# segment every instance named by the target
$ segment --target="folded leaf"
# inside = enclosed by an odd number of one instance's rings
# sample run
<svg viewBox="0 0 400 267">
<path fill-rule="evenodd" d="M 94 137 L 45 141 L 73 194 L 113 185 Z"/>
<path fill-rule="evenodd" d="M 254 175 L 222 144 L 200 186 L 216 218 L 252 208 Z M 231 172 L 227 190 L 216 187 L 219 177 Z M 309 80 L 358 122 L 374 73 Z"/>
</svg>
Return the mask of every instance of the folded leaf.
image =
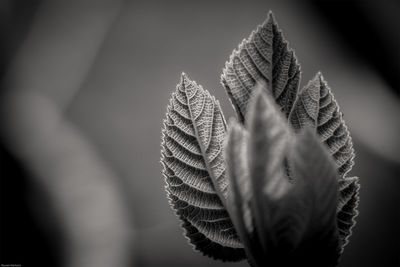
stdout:
<svg viewBox="0 0 400 267">
<path fill-rule="evenodd" d="M 228 135 L 225 146 L 225 157 L 227 166 L 229 181 L 229 186 L 227 204 L 233 223 L 242 242 L 246 251 L 248 258 L 251 263 L 256 263 L 253 253 L 260 250 L 260 244 L 254 226 L 254 218 L 250 206 L 250 202 L 252 198 L 250 187 L 250 172 L 247 157 L 248 135 L 247 131 L 242 126 L 236 122 L 232 121 L 229 126 Z"/>
<path fill-rule="evenodd" d="M 238 260 L 244 258 L 243 246 L 238 237 L 224 205 L 226 200 L 228 183 L 225 172 L 225 166 L 222 149 L 226 128 L 226 124 L 219 103 L 205 90 L 183 74 L 181 80 L 172 96 L 167 112 L 162 133 L 162 152 L 161 161 L 164 167 L 163 173 L 167 184 L 166 187 L 171 204 L 182 221 L 187 236 L 196 249 L 211 257 L 226 260 Z"/>
<path fill-rule="evenodd" d="M 246 232 L 251 233 L 254 231 L 254 226 L 252 220 L 252 216 L 249 207 L 249 203 L 251 199 L 249 174 L 250 174 L 247 157 L 247 143 L 248 135 L 246 130 L 240 125 L 233 121 L 230 125 L 225 149 L 226 159 L 229 181 L 228 200 L 231 200 L 233 205 L 238 207 L 239 215 Z"/>
<path fill-rule="evenodd" d="M 287 117 L 291 109 L 297 93 L 300 76 L 300 67 L 292 50 L 288 49 L 288 44 L 274 20 L 271 11 L 267 20 L 254 31 L 252 32 L 250 36 L 241 43 L 238 48 L 234 50 L 228 62 L 226 62 L 225 67 L 221 76 L 221 82 L 225 88 L 230 99 L 237 113 L 239 120 L 243 122 L 248 110 L 248 103 L 253 93 L 253 90 L 257 82 L 262 82 L 266 84 L 266 89 L 270 91 L 283 112 Z"/>
<path fill-rule="evenodd" d="M 251 206 L 253 212 L 255 224 L 264 252 L 272 245 L 267 243 L 271 240 L 274 242 L 274 234 L 271 230 L 272 216 L 269 201 L 264 196 L 265 194 L 273 201 L 280 198 L 286 193 L 289 188 L 290 184 L 283 165 L 284 159 L 290 139 L 290 132 L 285 121 L 276 104 L 271 101 L 263 91 L 261 86 L 255 89 L 254 102 L 250 106 L 250 110 L 247 119 L 249 134 L 249 148 L 248 159 L 250 171 L 250 187 L 252 199 Z"/>
<path fill-rule="evenodd" d="M 226 145 L 226 158 L 231 187 L 228 200 L 232 199 L 230 207 L 233 221 L 239 236 L 243 242 L 250 262 L 258 266 L 335 266 L 339 258 L 339 240 L 336 222 L 336 210 L 338 199 L 338 175 L 333 161 L 314 133 L 309 130 L 297 136 L 293 135 L 278 107 L 260 88 L 256 89 L 254 100 L 251 104 L 247 119 L 248 135 L 244 128 L 236 124 L 231 124 Z M 287 169 L 293 177 L 289 179 Z M 244 214 L 250 217 L 244 219 Z M 250 224 L 245 221 L 250 219 Z"/>
<path fill-rule="evenodd" d="M 282 203 L 282 210 L 286 212 L 280 215 L 283 218 L 288 217 L 286 225 L 282 222 L 278 226 L 285 225 L 289 228 L 292 228 L 291 235 L 287 234 L 287 238 L 299 237 L 298 249 L 293 252 L 297 261 L 292 263 L 301 266 L 335 266 L 339 258 L 339 245 L 338 232 L 336 222 L 336 209 L 338 201 L 338 176 L 335 165 L 333 161 L 323 145 L 319 141 L 317 136 L 309 129 L 305 129 L 297 139 L 289 161 L 293 170 L 294 182 L 292 191 L 288 193 L 284 203 Z"/>
<path fill-rule="evenodd" d="M 319 72 L 299 93 L 298 97 L 290 114 L 289 120 L 296 131 L 307 126 L 315 128 L 320 138 L 327 146 L 336 163 L 340 176 L 343 177 L 349 172 L 354 164 L 353 160 L 354 156 L 354 151 L 351 137 L 343 119 L 342 115 L 330 89 Z"/>
</svg>

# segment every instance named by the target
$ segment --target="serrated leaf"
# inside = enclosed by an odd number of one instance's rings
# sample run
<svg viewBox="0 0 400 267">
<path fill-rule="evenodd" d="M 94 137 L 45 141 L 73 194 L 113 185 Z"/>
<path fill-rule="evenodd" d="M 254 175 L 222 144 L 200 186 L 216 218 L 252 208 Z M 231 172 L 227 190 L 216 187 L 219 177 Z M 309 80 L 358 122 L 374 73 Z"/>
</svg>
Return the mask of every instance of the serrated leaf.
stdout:
<svg viewBox="0 0 400 267">
<path fill-rule="evenodd" d="M 359 193 L 360 186 L 358 177 L 352 177 L 350 178 L 346 178 L 339 180 L 340 194 L 340 200 L 337 211 L 337 222 L 339 231 L 339 235 L 341 242 L 341 252 L 343 252 L 345 246 L 349 243 L 349 239 L 352 234 L 352 230 L 356 223 L 355 219 L 358 215 Z"/>
<path fill-rule="evenodd" d="M 239 260 L 244 258 L 243 246 L 238 237 L 224 205 L 226 200 L 228 183 L 225 172 L 225 165 L 222 148 L 226 129 L 226 124 L 219 103 L 205 90 L 183 74 L 181 80 L 172 96 L 167 112 L 162 135 L 162 154 L 161 161 L 164 167 L 163 173 L 167 184 L 166 187 L 171 205 L 183 223 L 186 235 L 196 249 L 211 257 L 224 260 Z"/>
<path fill-rule="evenodd" d="M 337 208 L 338 213 L 347 203 L 348 203 L 355 191 L 358 186 L 359 182 L 359 178 L 357 177 L 346 177 L 343 179 L 339 179 L 338 183 L 339 185 L 339 202 Z"/>
<path fill-rule="evenodd" d="M 162 160 L 170 203 L 182 221 L 187 236 L 196 249 L 211 257 L 226 260 L 236 260 L 244 258 L 246 253 L 251 265 L 260 266 L 335 266 L 348 240 L 357 215 L 359 183 L 357 178 L 345 177 L 353 165 L 354 152 L 350 136 L 338 106 L 327 84 L 319 74 L 297 94 L 301 68 L 270 13 L 269 18 L 235 49 L 223 71 L 221 80 L 238 115 L 240 124 L 232 122 L 225 148 L 227 171 L 222 153 L 222 144 L 226 130 L 225 122 L 218 102 L 205 90 L 184 75 L 171 100 L 164 123 L 162 150 Z"/>
<path fill-rule="evenodd" d="M 255 86 L 257 82 L 265 83 L 267 88 L 273 95 L 276 101 L 285 115 L 288 116 L 291 109 L 297 93 L 300 76 L 300 67 L 294 54 L 288 47 L 288 43 L 284 38 L 277 24 L 274 20 L 271 11 L 268 18 L 263 24 L 258 26 L 256 30 L 235 49 L 229 59 L 226 63 L 221 76 L 221 82 L 225 88 L 236 111 L 240 121 L 244 121 L 248 108 L 248 103 L 252 95 Z"/>
<path fill-rule="evenodd" d="M 330 89 L 320 73 L 318 73 L 299 93 L 298 97 L 289 116 L 289 120 L 296 131 L 307 126 L 314 128 L 322 141 L 325 143 L 336 163 L 340 176 L 345 177 L 354 164 L 354 151 L 350 134 L 344 121 L 343 116 L 335 99 Z"/>
</svg>

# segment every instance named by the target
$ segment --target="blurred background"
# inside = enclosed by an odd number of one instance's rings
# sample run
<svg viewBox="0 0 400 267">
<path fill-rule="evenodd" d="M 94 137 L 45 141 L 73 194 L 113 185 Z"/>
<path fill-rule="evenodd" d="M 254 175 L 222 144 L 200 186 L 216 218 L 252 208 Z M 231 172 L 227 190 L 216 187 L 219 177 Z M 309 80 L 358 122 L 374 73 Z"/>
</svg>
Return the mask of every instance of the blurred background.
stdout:
<svg viewBox="0 0 400 267">
<path fill-rule="evenodd" d="M 178 220 L 168 205 L 159 161 L 161 125 L 170 96 L 184 71 L 219 99 L 227 119 L 235 114 L 219 81 L 222 69 L 231 52 L 255 27 L 266 19 L 269 10 L 273 11 L 280 27 L 296 54 L 302 69 L 302 87 L 318 71 L 322 71 L 339 103 L 353 138 L 356 154 L 355 165 L 350 175 L 360 176 L 361 186 L 360 215 L 350 243 L 345 250 L 340 266 L 400 266 L 400 118 L 400 2 L 386 0 L 308 1 L 147 1 L 109 0 L 0 0 L 0 7 L 0 231 L 0 263 L 26 266 L 117 267 L 140 266 L 248 266 L 246 262 L 226 263 L 215 261 L 193 251 L 184 238 Z"/>
</svg>

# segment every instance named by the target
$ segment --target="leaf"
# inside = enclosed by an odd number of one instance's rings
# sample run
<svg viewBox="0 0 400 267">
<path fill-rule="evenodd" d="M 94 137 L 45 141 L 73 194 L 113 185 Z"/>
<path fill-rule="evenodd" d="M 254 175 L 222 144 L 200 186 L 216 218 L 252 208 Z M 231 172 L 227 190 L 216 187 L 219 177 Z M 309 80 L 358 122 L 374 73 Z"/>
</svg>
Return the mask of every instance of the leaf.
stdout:
<svg viewBox="0 0 400 267">
<path fill-rule="evenodd" d="M 269 247 L 268 240 L 274 239 L 271 235 L 271 219 L 268 215 L 270 211 L 268 203 L 264 196 L 266 193 L 271 200 L 278 199 L 287 192 L 289 185 L 289 180 L 283 168 L 283 163 L 290 137 L 290 133 L 283 117 L 275 103 L 272 102 L 263 91 L 262 87 L 258 86 L 254 95 L 254 103 L 251 104 L 248 118 L 249 144 L 248 162 L 250 171 L 250 187 L 252 199 L 251 206 L 254 216 L 255 226 L 258 230 L 261 245 L 262 245 L 265 252 Z"/>
<path fill-rule="evenodd" d="M 353 166 L 354 152 L 350 135 L 338 106 L 329 88 L 319 72 L 298 94 L 300 67 L 270 12 L 268 19 L 234 50 L 221 75 L 221 81 L 237 113 L 239 123 L 232 122 L 224 148 L 222 144 L 225 138 L 226 126 L 219 104 L 208 92 L 184 75 L 173 94 L 164 123 L 161 159 L 170 203 L 183 223 L 186 235 L 196 249 L 211 257 L 224 260 L 238 260 L 247 257 L 252 266 L 333 266 L 337 264 L 344 247 L 347 243 L 358 213 L 359 189 L 358 178 L 346 176 Z"/>
<path fill-rule="evenodd" d="M 244 258 L 243 246 L 238 237 L 224 205 L 226 200 L 228 183 L 225 172 L 225 166 L 222 149 L 222 144 L 226 130 L 226 124 L 219 103 L 209 93 L 182 73 L 181 81 L 174 93 L 168 107 L 162 135 L 162 152 L 161 161 L 164 167 L 163 172 L 167 184 L 166 187 L 171 205 L 183 223 L 186 235 L 197 250 L 211 257 L 226 260 L 239 260 Z"/>
<path fill-rule="evenodd" d="M 249 206 L 249 203 L 251 199 L 249 178 L 250 172 L 247 160 L 247 149 L 248 135 L 245 129 L 235 122 L 230 123 L 225 152 L 230 187 L 229 188 L 228 200 L 233 201 L 229 207 L 236 206 L 238 211 L 239 220 L 248 233 L 254 232 L 254 226 L 251 219 L 252 217 Z"/>
<path fill-rule="evenodd" d="M 294 183 L 293 195 L 297 196 L 292 201 L 288 203 L 286 207 L 293 207 L 287 213 L 293 218 L 289 222 L 293 225 L 304 223 L 305 214 L 309 214 L 308 220 L 306 220 L 308 225 L 304 227 L 305 231 L 299 244 L 299 250 L 293 253 L 300 257 L 295 263 L 301 266 L 305 265 L 312 266 L 335 266 L 339 259 L 340 254 L 338 236 L 338 232 L 336 222 L 336 209 L 338 201 L 338 176 L 335 165 L 325 147 L 319 142 L 318 138 L 311 129 L 307 128 L 298 136 L 290 158 L 290 165 L 293 169 Z"/>
<path fill-rule="evenodd" d="M 313 216 L 310 222 L 313 224 L 327 224 L 332 226 L 336 225 L 332 219 L 335 215 L 337 206 L 339 188 L 337 180 L 339 180 L 336 170 L 335 165 L 330 156 L 327 152 L 325 147 L 319 142 L 318 138 L 310 128 L 305 128 L 297 138 L 290 160 L 291 166 L 292 165 L 295 184 L 301 181 L 307 185 L 302 188 L 306 189 L 301 193 L 305 195 L 308 193 L 312 196 L 313 201 L 312 202 L 314 210 L 312 214 Z"/>
<path fill-rule="evenodd" d="M 330 89 L 324 80 L 321 73 L 318 73 L 299 93 L 298 97 L 290 114 L 289 120 L 296 131 L 307 126 L 315 128 L 320 138 L 327 146 L 336 163 L 340 176 L 345 177 L 354 164 L 354 151 L 350 135 L 342 115 Z"/>
<path fill-rule="evenodd" d="M 347 203 L 348 203 L 355 191 L 359 182 L 359 178 L 357 177 L 347 177 L 343 179 L 339 179 L 339 189 L 340 195 L 339 202 L 337 208 L 338 213 Z"/>
<path fill-rule="evenodd" d="M 250 262 L 256 266 L 335 266 L 339 257 L 338 234 L 335 221 L 338 192 L 338 177 L 334 163 L 324 147 L 320 143 L 313 132 L 308 129 L 298 136 L 292 135 L 291 131 L 275 103 L 260 88 L 256 88 L 255 99 L 250 106 L 247 122 L 248 131 L 236 123 L 231 123 L 225 151 L 230 181 L 228 200 L 233 222 L 240 238 L 243 242 Z M 293 175 L 293 180 L 289 179 L 284 165 L 287 158 Z"/>
<path fill-rule="evenodd" d="M 348 178 L 346 176 L 354 164 L 354 151 L 351 137 L 337 103 L 331 91 L 321 73 L 318 73 L 299 93 L 288 120 L 297 132 L 304 127 L 310 127 L 314 128 L 320 139 L 326 146 L 335 162 L 340 177 L 339 181 L 339 199 L 337 209 L 337 220 L 342 252 L 344 247 L 349 241 L 351 230 L 355 224 L 355 218 L 358 213 L 357 209 L 359 200 L 358 193 L 359 184 L 357 177 Z"/>
<path fill-rule="evenodd" d="M 252 208 L 261 241 L 266 252 L 288 255 L 299 250 L 310 253 L 309 249 L 303 248 L 303 243 L 309 240 L 317 240 L 316 235 L 325 235 L 330 231 L 334 232 L 337 198 L 337 175 L 333 162 L 313 134 L 308 131 L 297 137 L 293 136 L 281 113 L 273 102 L 260 91 L 252 105 L 249 117 L 249 161 L 254 204 Z M 289 157 L 290 168 L 292 168 L 293 182 L 290 182 L 284 167 L 284 160 Z M 330 237 L 329 242 L 334 243 L 335 237 L 333 232 Z M 272 261 L 272 257 L 267 261 Z"/>
<path fill-rule="evenodd" d="M 291 109 L 297 93 L 300 76 L 300 69 L 293 51 L 288 48 L 288 43 L 284 38 L 278 26 L 273 17 L 272 12 L 270 12 L 268 18 L 263 24 L 258 26 L 256 30 L 235 49 L 229 59 L 226 63 L 221 76 L 221 82 L 225 89 L 236 111 L 240 121 L 244 122 L 246 114 L 248 110 L 248 103 L 253 93 L 253 89 L 258 81 L 267 84 L 266 88 L 272 93 L 276 101 L 285 115 L 288 116 Z"/>
<path fill-rule="evenodd" d="M 356 223 L 355 219 L 358 215 L 359 193 L 360 186 L 358 177 L 352 177 L 350 178 L 346 178 L 339 180 L 340 196 L 340 201 L 337 210 L 337 222 L 339 231 L 339 235 L 341 242 L 341 254 L 343 251 L 345 246 L 349 243 L 349 239 L 352 234 L 352 230 Z"/>
<path fill-rule="evenodd" d="M 234 121 L 232 121 L 229 128 L 228 135 L 225 145 L 225 155 L 227 166 L 229 181 L 229 185 L 227 204 L 234 225 L 240 238 L 244 245 L 245 250 L 250 262 L 255 263 L 254 252 L 258 250 L 260 245 L 255 239 L 257 239 L 257 234 L 254 227 L 253 215 L 250 207 L 250 203 L 252 196 L 250 190 L 250 172 L 247 157 L 247 151 L 248 135 L 246 130 L 239 124 Z"/>
</svg>

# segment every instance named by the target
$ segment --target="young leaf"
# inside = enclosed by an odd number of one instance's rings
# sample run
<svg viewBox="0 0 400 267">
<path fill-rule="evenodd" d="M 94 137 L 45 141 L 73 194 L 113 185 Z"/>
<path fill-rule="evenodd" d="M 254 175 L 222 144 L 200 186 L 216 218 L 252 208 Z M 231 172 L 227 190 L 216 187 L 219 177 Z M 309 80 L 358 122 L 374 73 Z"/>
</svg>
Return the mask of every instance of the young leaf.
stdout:
<svg viewBox="0 0 400 267">
<path fill-rule="evenodd" d="M 270 199 L 278 199 L 288 191 L 290 185 L 288 177 L 284 171 L 283 163 L 290 137 L 290 132 L 285 121 L 276 104 L 271 101 L 263 91 L 261 86 L 256 86 L 253 103 L 251 104 L 247 119 L 249 134 L 249 148 L 248 159 L 250 171 L 250 187 L 252 199 L 251 206 L 253 211 L 255 223 L 263 249 L 266 252 L 269 246 L 268 241 L 274 239 L 271 230 L 271 210 L 264 196 L 266 193 Z"/>
<path fill-rule="evenodd" d="M 242 126 L 236 122 L 232 121 L 229 126 L 228 136 L 225 145 L 225 157 L 227 166 L 229 181 L 229 186 L 227 204 L 233 223 L 241 241 L 242 241 L 249 261 L 255 265 L 256 261 L 253 254 L 260 249 L 260 243 L 257 237 L 257 233 L 254 227 L 254 219 L 251 211 L 250 204 L 252 197 L 250 189 L 250 174 L 247 157 L 248 132 Z"/>
<path fill-rule="evenodd" d="M 242 124 L 232 123 L 225 145 L 227 172 L 222 152 L 222 143 L 225 136 L 226 126 L 219 104 L 209 93 L 184 75 L 171 100 L 164 123 L 161 160 L 163 164 L 170 202 L 183 223 L 186 235 L 195 248 L 212 257 L 224 260 L 238 260 L 244 258 L 246 253 L 251 265 L 260 266 L 332 266 L 336 265 L 355 223 L 359 198 L 358 178 L 345 177 L 353 165 L 354 152 L 351 139 L 338 106 L 320 73 L 297 94 L 301 68 L 270 13 L 268 19 L 235 49 L 223 71 L 221 80 Z M 295 135 L 287 120 L 294 129 L 299 134 Z M 247 129 L 243 127 L 245 120 Z"/>
<path fill-rule="evenodd" d="M 340 176 L 343 177 L 349 172 L 354 164 L 353 160 L 354 156 L 354 151 L 351 137 L 343 119 L 342 115 L 330 89 L 319 72 L 299 93 L 298 97 L 290 114 L 289 120 L 296 131 L 306 126 L 315 128 L 320 138 L 327 146 L 336 163 Z"/>
<path fill-rule="evenodd" d="M 238 211 L 239 220 L 243 226 L 246 232 L 251 233 L 254 231 L 254 227 L 250 210 L 249 205 L 251 199 L 249 178 L 250 172 L 247 159 L 247 149 L 248 135 L 246 130 L 240 125 L 235 122 L 231 122 L 229 128 L 228 135 L 225 147 L 225 155 L 227 166 L 229 180 L 228 201 L 232 201 L 228 207 L 236 206 Z"/>
<path fill-rule="evenodd" d="M 290 165 L 293 169 L 294 183 L 293 195 L 296 196 L 286 207 L 292 206 L 292 209 L 287 211 L 288 216 L 293 219 L 289 222 L 293 225 L 307 223 L 297 250 L 293 254 L 299 256 L 298 260 L 292 263 L 299 266 L 331 266 L 335 266 L 338 261 L 340 253 L 338 231 L 336 221 L 336 209 L 338 201 L 338 176 L 335 164 L 313 131 L 309 129 L 306 129 L 301 132 L 296 141 L 290 157 Z M 304 220 L 306 214 L 308 214 L 308 218 Z"/>
<path fill-rule="evenodd" d="M 318 73 L 299 93 L 292 110 L 289 116 L 289 120 L 296 132 L 305 127 L 310 127 L 314 129 L 322 142 L 324 142 L 336 164 L 336 167 L 340 176 L 339 183 L 339 197 L 337 218 L 338 226 L 341 241 L 341 253 L 344 247 L 349 241 L 351 230 L 355 224 L 355 218 L 358 214 L 357 209 L 359 199 L 358 196 L 358 190 L 359 186 L 357 177 L 349 178 L 346 176 L 354 164 L 354 151 L 351 137 L 337 103 L 330 89 L 320 73 Z"/>
<path fill-rule="evenodd" d="M 243 246 L 238 237 L 224 205 L 227 197 L 227 181 L 222 149 L 222 144 L 226 129 L 226 124 L 219 103 L 209 93 L 182 73 L 181 81 L 172 96 L 164 122 L 164 128 L 162 134 L 162 154 L 161 161 L 164 167 L 163 173 L 167 183 L 166 187 L 171 205 L 183 222 L 182 226 L 185 228 L 187 236 L 196 249 L 211 257 L 226 260 L 238 260 L 244 258 Z"/>
<path fill-rule="evenodd" d="M 241 126 L 237 124 L 231 124 L 226 145 L 226 158 L 230 180 L 230 188 L 228 198 L 228 202 L 233 222 L 244 245 L 250 262 L 256 266 L 335 266 L 339 257 L 339 239 L 335 220 L 338 192 L 338 177 L 334 163 L 329 155 L 314 134 L 309 130 L 296 137 L 292 135 L 290 129 L 275 103 L 259 88 L 256 92 L 248 116 L 248 132 Z M 286 158 L 293 170 L 293 181 L 289 180 L 284 167 Z"/>
<path fill-rule="evenodd" d="M 265 87 L 271 92 L 282 111 L 287 117 L 291 109 L 297 93 L 300 76 L 300 69 L 293 51 L 288 48 L 288 44 L 274 20 L 272 13 L 270 12 L 267 20 L 254 31 L 252 32 L 250 36 L 241 43 L 238 48 L 234 50 L 228 62 L 226 62 L 225 67 L 221 76 L 221 82 L 225 89 L 236 111 L 240 121 L 244 122 L 248 107 L 248 103 L 252 95 L 256 82 L 263 82 L 268 85 Z"/>
</svg>

